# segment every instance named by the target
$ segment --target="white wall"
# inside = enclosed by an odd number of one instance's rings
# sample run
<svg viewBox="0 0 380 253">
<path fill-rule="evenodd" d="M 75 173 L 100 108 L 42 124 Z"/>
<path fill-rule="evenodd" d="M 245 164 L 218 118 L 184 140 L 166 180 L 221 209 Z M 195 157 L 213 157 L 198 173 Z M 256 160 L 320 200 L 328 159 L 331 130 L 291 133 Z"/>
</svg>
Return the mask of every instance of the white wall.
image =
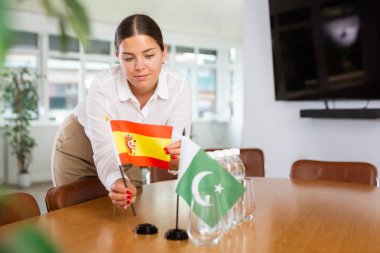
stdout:
<svg viewBox="0 0 380 253">
<path fill-rule="evenodd" d="M 37 147 L 32 151 L 33 159 L 29 168 L 31 174 L 31 178 L 32 182 L 43 182 L 51 180 L 50 165 L 50 160 L 52 147 L 55 134 L 58 127 L 53 125 L 47 126 L 37 125 L 39 126 L 31 126 L 31 135 L 35 138 L 37 143 Z M 11 153 L 10 147 L 9 147 L 4 138 L 0 138 L 0 143 L 4 141 L 3 151 L 5 153 L 1 153 L 1 162 L 0 167 L 4 168 L 3 174 L 1 174 L 0 178 L 4 178 L 4 180 L 9 184 L 16 184 L 17 180 L 17 176 L 18 170 L 16 160 L 14 156 Z"/>
<path fill-rule="evenodd" d="M 358 161 L 367 161 L 380 168 L 380 120 L 350 120 L 328 119 L 307 119 L 299 117 L 299 110 L 309 108 L 323 108 L 322 102 L 276 102 L 274 96 L 274 86 L 268 0 L 245 0 L 243 52 L 244 52 L 244 103 L 242 143 L 242 147 L 260 147 L 265 153 L 266 175 L 272 177 L 287 177 L 290 171 L 290 167 L 293 161 L 305 158 L 327 160 Z M 345 107 L 359 108 L 365 106 L 365 100 L 356 102 L 336 102 L 337 107 Z M 369 107 L 380 107 L 380 101 L 371 101 Z"/>
</svg>

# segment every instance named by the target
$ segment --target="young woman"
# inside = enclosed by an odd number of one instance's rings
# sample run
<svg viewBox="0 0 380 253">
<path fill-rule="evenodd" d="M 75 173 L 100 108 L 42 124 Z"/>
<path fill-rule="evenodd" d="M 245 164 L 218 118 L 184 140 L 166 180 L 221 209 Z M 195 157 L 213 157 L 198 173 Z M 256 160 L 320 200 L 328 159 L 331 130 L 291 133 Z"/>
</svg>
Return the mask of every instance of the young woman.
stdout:
<svg viewBox="0 0 380 253">
<path fill-rule="evenodd" d="M 59 128 L 53 148 L 52 161 L 52 170 L 53 182 L 56 186 L 66 184 L 87 176 L 98 176 L 106 188 L 110 191 L 109 196 L 116 207 L 127 208 L 135 199 L 136 189 L 135 185 L 141 180 L 140 168 L 135 168 L 128 173 L 129 180 L 125 189 L 118 167 L 113 141 L 110 137 L 109 128 L 106 118 L 125 120 L 142 123 L 173 126 L 174 133 L 181 135 L 184 128 L 189 136 L 191 126 L 192 104 L 192 97 L 190 87 L 184 76 L 171 70 L 164 65 L 167 54 L 160 28 L 153 19 L 146 15 L 137 14 L 125 18 L 117 28 L 114 42 L 119 65 L 100 73 L 93 79 L 87 98 L 76 106 L 73 113 L 67 118 Z M 171 155 L 172 162 L 178 161 L 181 141 L 174 141 L 161 151 Z"/>
</svg>

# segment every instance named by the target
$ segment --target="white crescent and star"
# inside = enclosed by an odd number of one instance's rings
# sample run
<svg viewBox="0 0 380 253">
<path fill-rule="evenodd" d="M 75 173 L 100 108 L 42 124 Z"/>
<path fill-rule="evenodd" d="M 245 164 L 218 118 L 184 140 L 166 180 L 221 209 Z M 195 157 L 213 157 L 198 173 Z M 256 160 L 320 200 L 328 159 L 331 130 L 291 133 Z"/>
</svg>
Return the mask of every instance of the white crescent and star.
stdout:
<svg viewBox="0 0 380 253">
<path fill-rule="evenodd" d="M 220 194 L 223 190 L 224 189 L 220 183 L 218 185 L 214 185 L 215 189 L 215 193 L 216 192 Z"/>
<path fill-rule="evenodd" d="M 199 185 L 201 180 L 206 176 L 212 174 L 212 172 L 208 171 L 204 171 L 199 173 L 194 177 L 192 184 L 192 191 L 194 200 L 200 205 L 203 206 L 212 206 L 212 204 L 208 202 L 210 201 L 202 198 L 199 193 Z"/>
<path fill-rule="evenodd" d="M 196 201 L 199 205 L 204 206 L 212 206 L 213 204 L 209 202 L 209 199 L 204 199 L 200 196 L 199 189 L 199 185 L 202 179 L 206 176 L 212 174 L 212 172 L 208 171 L 204 171 L 199 173 L 194 177 L 191 187 L 192 190 L 194 201 Z M 215 188 L 215 192 L 219 193 L 220 194 L 222 192 L 223 188 L 221 184 L 219 184 L 214 186 Z"/>
</svg>

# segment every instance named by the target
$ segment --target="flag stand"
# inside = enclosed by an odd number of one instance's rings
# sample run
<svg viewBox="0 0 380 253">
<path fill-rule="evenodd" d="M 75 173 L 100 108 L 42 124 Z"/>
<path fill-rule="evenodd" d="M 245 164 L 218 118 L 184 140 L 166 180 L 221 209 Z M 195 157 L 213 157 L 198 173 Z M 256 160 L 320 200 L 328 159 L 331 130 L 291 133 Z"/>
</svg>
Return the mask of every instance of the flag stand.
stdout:
<svg viewBox="0 0 380 253">
<path fill-rule="evenodd" d="M 177 193 L 176 208 L 176 225 L 175 229 L 172 229 L 168 230 L 165 234 L 165 238 L 168 240 L 186 240 L 188 239 L 188 235 L 186 231 L 178 228 L 178 220 L 179 202 L 179 196 Z M 186 134 L 186 130 L 184 127 L 182 134 L 182 136 L 185 136 Z"/>
<path fill-rule="evenodd" d="M 175 229 L 171 229 L 166 232 L 165 234 L 165 238 L 168 240 L 186 240 L 188 239 L 188 235 L 186 231 L 178 228 L 178 219 L 179 201 L 179 195 L 177 194 L 176 213 L 176 225 Z"/>
<path fill-rule="evenodd" d="M 178 218 L 179 200 L 179 196 L 177 193 L 177 209 L 175 215 L 175 228 L 173 229 L 169 229 L 165 234 L 165 238 L 168 240 L 179 241 L 183 240 L 187 240 L 189 237 L 187 234 L 186 230 L 180 229 L 178 227 Z M 187 135 L 186 134 L 186 128 L 183 128 L 182 135 L 183 136 Z"/>
<path fill-rule="evenodd" d="M 152 234 L 156 234 L 158 233 L 158 229 L 155 225 L 147 223 L 143 223 L 136 226 L 134 231 L 135 231 L 136 234 L 141 234 L 145 235 Z M 122 178 L 125 188 L 127 188 L 126 180 L 124 176 L 123 169 L 121 165 L 119 165 L 119 167 Z M 131 205 L 132 211 L 134 216 L 136 216 L 136 214 L 133 203 Z M 132 166 L 132 164 L 127 164 L 125 169 L 128 171 Z"/>
</svg>

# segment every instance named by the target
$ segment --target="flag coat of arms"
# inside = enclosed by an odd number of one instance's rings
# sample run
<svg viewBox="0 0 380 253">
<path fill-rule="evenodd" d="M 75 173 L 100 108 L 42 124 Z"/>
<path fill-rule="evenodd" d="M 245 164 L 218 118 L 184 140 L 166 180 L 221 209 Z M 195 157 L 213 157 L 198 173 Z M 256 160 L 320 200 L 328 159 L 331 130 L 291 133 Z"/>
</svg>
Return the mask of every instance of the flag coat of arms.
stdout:
<svg viewBox="0 0 380 253">
<path fill-rule="evenodd" d="M 245 190 L 244 186 L 231 175 L 220 165 L 216 161 L 206 154 L 206 152 L 188 138 L 183 138 L 181 146 L 181 158 L 179 167 L 180 171 L 179 173 L 180 177 L 177 186 L 176 191 L 187 203 L 190 207 L 193 199 L 193 211 L 207 224 L 211 227 L 214 227 L 231 208 L 244 192 Z M 219 212 L 215 213 L 211 207 L 216 203 L 210 203 L 210 199 L 205 196 L 210 196 L 211 193 L 214 198 L 218 198 Z M 204 211 L 209 208 L 210 212 Z"/>
<path fill-rule="evenodd" d="M 163 126 L 138 123 L 122 120 L 109 120 L 114 141 L 120 164 L 121 165 L 129 164 L 130 163 L 136 166 L 150 166 L 159 167 L 165 169 L 169 169 L 170 163 L 170 155 L 166 154 L 163 147 L 170 145 L 173 127 L 169 126 Z"/>
</svg>

